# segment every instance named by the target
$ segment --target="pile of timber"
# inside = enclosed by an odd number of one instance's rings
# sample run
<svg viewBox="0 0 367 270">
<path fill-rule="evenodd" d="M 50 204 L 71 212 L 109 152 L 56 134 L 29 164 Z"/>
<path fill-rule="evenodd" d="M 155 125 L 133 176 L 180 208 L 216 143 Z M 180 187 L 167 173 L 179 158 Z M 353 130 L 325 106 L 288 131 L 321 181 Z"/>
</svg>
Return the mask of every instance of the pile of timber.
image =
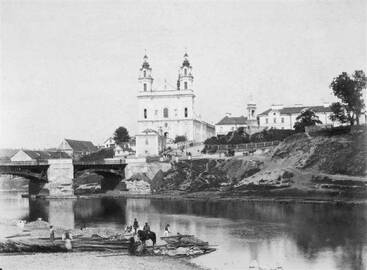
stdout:
<svg viewBox="0 0 367 270">
<path fill-rule="evenodd" d="M 216 249 L 209 247 L 208 243 L 196 238 L 192 235 L 175 235 L 177 236 L 161 237 L 161 239 L 167 242 L 167 244 L 151 247 L 138 242 L 136 249 L 132 254 L 136 255 L 167 256 L 174 257 L 193 257 L 203 255 L 214 251 Z M 73 238 L 72 243 L 72 248 L 73 252 L 84 252 L 88 251 L 93 252 L 106 252 L 119 255 L 121 252 L 127 254 L 129 250 L 130 240 L 130 235 L 124 238 L 119 235 L 104 237 L 97 235 L 88 236 L 78 235 Z M 25 253 L 29 252 L 36 253 L 42 253 L 67 252 L 64 241 L 60 238 L 56 238 L 53 242 L 48 238 L 42 238 L 20 237 L 13 236 L 8 238 L 5 242 L 0 242 L 0 253 Z"/>
<path fill-rule="evenodd" d="M 12 238 L 4 242 L 0 242 L 0 252 L 3 253 L 26 252 L 66 252 L 65 242 L 61 238 L 57 238 L 53 241 L 47 238 L 28 238 L 18 239 Z M 93 236 L 95 237 L 77 237 L 72 240 L 73 251 L 79 252 L 88 251 L 106 251 L 111 252 L 127 250 L 129 242 L 128 239 L 119 240 L 99 237 Z"/>
</svg>

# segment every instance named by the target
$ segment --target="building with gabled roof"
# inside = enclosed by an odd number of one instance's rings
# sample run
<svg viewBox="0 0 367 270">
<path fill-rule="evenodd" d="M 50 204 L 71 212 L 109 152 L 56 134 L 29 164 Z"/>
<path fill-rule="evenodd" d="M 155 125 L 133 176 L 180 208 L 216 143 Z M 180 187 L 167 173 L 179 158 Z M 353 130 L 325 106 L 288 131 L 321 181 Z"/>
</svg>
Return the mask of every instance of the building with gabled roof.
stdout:
<svg viewBox="0 0 367 270">
<path fill-rule="evenodd" d="M 259 131 L 259 127 L 258 122 L 256 116 L 256 104 L 254 101 L 250 101 L 247 105 L 246 112 L 247 116 L 242 115 L 238 117 L 224 116 L 219 122 L 215 124 L 215 127 L 216 135 L 225 135 L 230 132 L 232 132 L 236 130 L 241 127 L 243 127 L 245 132 L 249 134 L 251 134 Z"/>
<path fill-rule="evenodd" d="M 51 159 L 70 159 L 71 157 L 66 153 L 62 151 L 48 151 L 30 150 L 26 150 L 22 149 L 18 151 L 9 159 L 13 162 L 26 161 L 45 161 Z"/>
<path fill-rule="evenodd" d="M 269 128 L 284 129 L 293 129 L 294 124 L 297 118 L 303 110 L 310 109 L 315 112 L 316 115 L 323 124 L 328 125 L 338 125 L 338 123 L 330 119 L 330 115 L 333 114 L 329 105 L 325 103 L 324 105 L 314 106 L 308 106 L 298 105 L 286 107 L 282 105 L 273 105 L 268 109 L 258 115 L 260 127 L 261 126 Z"/>
<path fill-rule="evenodd" d="M 82 156 L 90 154 L 97 151 L 99 149 L 90 141 L 73 140 L 69 139 L 63 139 L 63 140 L 59 146 L 58 149 L 64 151 L 74 159 L 78 159 Z"/>
</svg>

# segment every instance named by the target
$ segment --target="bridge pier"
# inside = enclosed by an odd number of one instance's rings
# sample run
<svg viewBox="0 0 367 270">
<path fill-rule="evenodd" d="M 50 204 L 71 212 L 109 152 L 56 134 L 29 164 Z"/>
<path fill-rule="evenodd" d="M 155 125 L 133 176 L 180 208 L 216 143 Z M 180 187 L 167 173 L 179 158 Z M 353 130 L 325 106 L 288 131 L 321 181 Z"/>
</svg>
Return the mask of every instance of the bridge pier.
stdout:
<svg viewBox="0 0 367 270">
<path fill-rule="evenodd" d="M 74 172 L 74 168 L 72 159 L 50 159 L 48 161 L 49 167 L 47 171 L 47 175 L 48 183 L 44 184 L 44 189 L 48 189 L 50 197 L 67 197 L 74 196 L 73 183 Z"/>
</svg>

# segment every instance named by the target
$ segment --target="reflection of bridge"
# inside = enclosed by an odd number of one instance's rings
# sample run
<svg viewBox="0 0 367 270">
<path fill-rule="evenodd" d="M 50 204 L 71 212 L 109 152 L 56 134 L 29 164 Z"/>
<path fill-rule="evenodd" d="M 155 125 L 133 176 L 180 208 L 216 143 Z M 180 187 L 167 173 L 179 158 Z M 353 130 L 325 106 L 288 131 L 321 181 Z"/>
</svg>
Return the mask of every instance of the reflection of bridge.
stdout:
<svg viewBox="0 0 367 270">
<path fill-rule="evenodd" d="M 96 162 L 83 162 L 73 161 L 70 159 L 49 159 L 51 160 L 39 161 L 32 161 L 0 163 L 0 174 L 5 174 L 19 176 L 29 179 L 29 194 L 38 194 L 43 191 L 52 196 L 68 196 L 73 195 L 73 180 L 78 172 L 87 170 L 103 176 L 102 184 L 101 186 L 102 190 L 113 189 L 125 175 L 125 170 L 126 164 L 125 160 L 104 160 Z"/>
</svg>

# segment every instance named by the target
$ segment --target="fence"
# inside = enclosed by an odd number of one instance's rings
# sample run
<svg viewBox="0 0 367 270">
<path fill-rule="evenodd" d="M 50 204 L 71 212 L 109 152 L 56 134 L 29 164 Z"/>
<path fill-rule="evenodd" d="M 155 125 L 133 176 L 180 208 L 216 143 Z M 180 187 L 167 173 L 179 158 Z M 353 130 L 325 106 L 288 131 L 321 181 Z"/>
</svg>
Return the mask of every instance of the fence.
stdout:
<svg viewBox="0 0 367 270">
<path fill-rule="evenodd" d="M 208 145 L 209 148 L 213 151 L 213 150 L 220 151 L 225 151 L 232 150 L 240 152 L 238 151 L 245 151 L 247 150 L 260 149 L 275 146 L 279 144 L 279 141 L 269 141 L 269 142 L 249 143 L 245 144 L 229 145 Z"/>
</svg>

